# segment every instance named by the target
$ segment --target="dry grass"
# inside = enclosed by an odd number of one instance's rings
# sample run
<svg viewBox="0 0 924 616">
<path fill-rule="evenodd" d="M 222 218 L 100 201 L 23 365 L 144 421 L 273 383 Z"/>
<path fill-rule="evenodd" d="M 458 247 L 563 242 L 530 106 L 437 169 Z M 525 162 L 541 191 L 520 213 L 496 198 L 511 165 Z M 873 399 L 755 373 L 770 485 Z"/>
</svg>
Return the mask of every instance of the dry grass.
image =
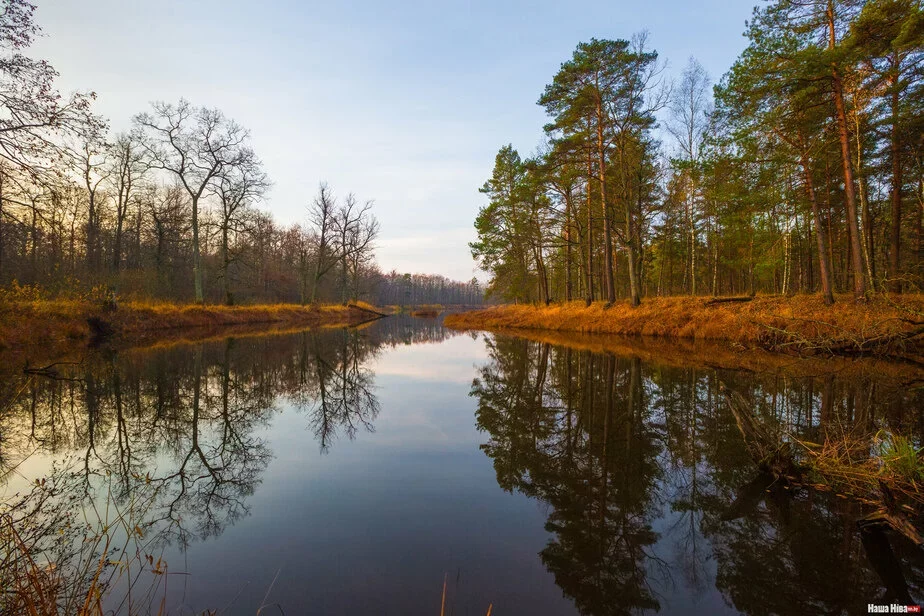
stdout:
<svg viewBox="0 0 924 616">
<path fill-rule="evenodd" d="M 100 319 L 111 325 L 114 334 L 121 337 L 143 341 L 155 337 L 167 337 L 170 330 L 180 331 L 195 328 L 207 330 L 240 326 L 266 325 L 313 326 L 329 324 L 353 324 L 368 319 L 374 308 L 363 306 L 324 305 L 304 306 L 289 304 L 234 306 L 206 305 L 189 305 L 160 302 L 129 301 L 119 304 L 117 311 L 106 312 L 100 303 L 77 300 L 0 301 L 0 349 L 14 349 L 39 345 L 45 346 L 90 339 L 92 333 L 87 318 Z"/>
<path fill-rule="evenodd" d="M 913 502 L 916 508 L 924 507 L 924 494 L 921 481 L 924 476 L 924 466 L 917 450 L 908 438 L 881 430 L 873 436 L 857 433 L 856 428 L 836 426 L 827 429 L 822 444 L 792 438 L 794 442 L 802 447 L 803 460 L 814 473 L 814 479 L 823 486 L 871 503 L 877 502 L 881 484 L 885 484 L 893 493 L 903 495 Z"/>
<path fill-rule="evenodd" d="M 817 353 L 853 354 L 886 350 L 885 354 L 916 354 L 920 349 L 924 323 L 924 295 L 877 296 L 863 303 L 856 303 L 846 296 L 840 297 L 834 306 L 825 306 L 820 296 L 804 295 L 792 297 L 758 296 L 751 301 L 715 303 L 708 298 L 690 297 L 648 298 L 636 309 L 624 302 L 607 307 L 602 302 L 586 307 L 582 301 L 541 307 L 526 305 L 507 305 L 446 316 L 445 325 L 457 329 L 528 329 L 729 341 L 740 347 Z"/>
<path fill-rule="evenodd" d="M 367 302 L 360 300 L 354 300 L 349 303 L 348 307 L 356 308 L 357 309 L 380 315 L 387 314 L 383 311 L 377 307 Z"/>
<path fill-rule="evenodd" d="M 758 348 L 734 348 L 723 341 L 601 334 L 585 334 L 561 331 L 494 328 L 496 333 L 509 333 L 520 338 L 581 351 L 637 358 L 653 365 L 681 368 L 707 368 L 748 372 L 758 374 L 775 374 L 799 378 L 835 375 L 842 379 L 861 378 L 874 374 L 897 387 L 920 386 L 924 377 L 920 366 L 912 362 L 896 361 L 884 358 L 823 357 L 819 356 L 803 357 L 777 353 Z"/>
<path fill-rule="evenodd" d="M 0 613 L 36 616 L 58 616 L 62 614 L 97 616 L 113 612 L 102 607 L 107 597 L 121 606 L 115 612 L 131 614 L 164 614 L 167 566 L 162 557 L 164 529 L 159 532 L 144 521 L 156 502 L 157 490 L 138 490 L 128 499 L 114 497 L 110 475 L 102 479 L 106 482 L 101 502 L 91 500 L 83 507 L 75 506 L 73 490 L 81 486 L 74 473 L 57 472 L 47 480 L 37 481 L 32 491 L 14 502 L 5 502 L 0 513 L 0 582 L 4 589 L 0 605 Z"/>
</svg>

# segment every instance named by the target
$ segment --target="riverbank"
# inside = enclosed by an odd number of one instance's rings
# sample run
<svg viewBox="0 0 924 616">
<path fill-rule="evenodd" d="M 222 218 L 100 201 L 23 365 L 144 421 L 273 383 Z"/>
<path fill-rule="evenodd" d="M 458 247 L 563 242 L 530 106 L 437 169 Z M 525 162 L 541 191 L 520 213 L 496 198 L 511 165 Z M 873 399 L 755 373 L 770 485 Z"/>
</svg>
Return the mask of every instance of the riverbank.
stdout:
<svg viewBox="0 0 924 616">
<path fill-rule="evenodd" d="M 119 304 L 116 310 L 105 310 L 99 303 L 67 300 L 50 301 L 21 301 L 0 303 L 0 350 L 16 351 L 86 343 L 101 335 L 124 342 L 149 343 L 154 340 L 182 337 L 192 330 L 203 336 L 218 330 L 248 328 L 264 326 L 268 328 L 353 325 L 382 316 L 374 307 L 365 304 L 304 306 L 289 304 L 231 306 L 161 303 L 129 301 Z"/>
<path fill-rule="evenodd" d="M 834 306 L 825 306 L 820 296 L 809 295 L 788 297 L 762 296 L 751 298 L 711 298 L 689 297 L 647 298 L 635 309 L 624 301 L 607 307 L 601 302 L 587 306 L 581 301 L 546 306 L 508 305 L 449 315 L 445 319 L 445 325 L 454 329 L 515 330 L 536 330 L 609 334 L 702 340 L 722 340 L 740 348 L 755 348 L 804 354 L 869 355 L 916 357 L 924 356 L 924 294 L 902 296 L 876 296 L 863 303 L 857 303 L 847 296 L 838 297 Z"/>
</svg>

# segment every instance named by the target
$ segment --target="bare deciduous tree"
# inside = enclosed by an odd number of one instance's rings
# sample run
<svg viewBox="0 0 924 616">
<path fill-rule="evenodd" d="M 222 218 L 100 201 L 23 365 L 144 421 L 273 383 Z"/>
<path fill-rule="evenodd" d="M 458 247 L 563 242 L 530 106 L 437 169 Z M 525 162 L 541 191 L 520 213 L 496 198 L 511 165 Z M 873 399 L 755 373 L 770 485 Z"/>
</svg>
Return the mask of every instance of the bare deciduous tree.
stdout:
<svg viewBox="0 0 924 616">
<path fill-rule="evenodd" d="M 134 120 L 144 136 L 141 142 L 150 157 L 152 167 L 173 174 L 188 193 L 191 207 L 193 266 L 196 303 L 204 302 L 199 230 L 199 215 L 200 201 L 214 186 L 214 180 L 222 173 L 242 163 L 247 158 L 249 132 L 217 109 L 193 107 L 188 101 L 181 99 L 176 105 L 160 102 L 153 103 L 151 111 L 137 115 Z"/>
</svg>

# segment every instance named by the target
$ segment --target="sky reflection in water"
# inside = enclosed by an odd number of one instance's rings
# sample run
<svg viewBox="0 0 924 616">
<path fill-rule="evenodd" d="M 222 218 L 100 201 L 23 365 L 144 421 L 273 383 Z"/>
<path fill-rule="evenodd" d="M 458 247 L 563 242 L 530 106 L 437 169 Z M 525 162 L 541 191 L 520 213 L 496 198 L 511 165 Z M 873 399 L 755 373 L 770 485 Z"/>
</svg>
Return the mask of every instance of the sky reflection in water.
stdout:
<svg viewBox="0 0 924 616">
<path fill-rule="evenodd" d="M 7 497 L 35 478 L 49 475 L 52 461 L 70 459 L 77 465 L 70 485 L 100 496 L 101 481 L 121 486 L 123 500 L 157 486 L 145 532 L 164 531 L 163 555 L 170 568 L 167 597 L 171 613 L 227 608 L 224 613 L 253 614 L 262 603 L 278 603 L 289 613 L 346 614 L 438 613 L 444 574 L 453 614 L 483 614 L 491 603 L 495 614 L 620 614 L 649 609 L 667 613 L 803 613 L 806 606 L 829 613 L 851 612 L 904 587 L 919 598 L 924 562 L 898 540 L 890 544 L 902 563 L 902 581 L 878 576 L 854 527 L 858 506 L 830 495 L 785 491 L 757 476 L 717 388 L 720 380 L 809 438 L 833 423 L 896 427 L 920 435 L 920 395 L 901 374 L 852 376 L 752 373 L 585 351 L 504 336 L 452 334 L 435 322 L 394 317 L 362 329 L 247 338 L 165 349 L 92 355 L 72 374 L 82 381 L 38 381 L 17 401 L 4 429 L 4 461 L 37 449 L 7 486 Z"/>
</svg>

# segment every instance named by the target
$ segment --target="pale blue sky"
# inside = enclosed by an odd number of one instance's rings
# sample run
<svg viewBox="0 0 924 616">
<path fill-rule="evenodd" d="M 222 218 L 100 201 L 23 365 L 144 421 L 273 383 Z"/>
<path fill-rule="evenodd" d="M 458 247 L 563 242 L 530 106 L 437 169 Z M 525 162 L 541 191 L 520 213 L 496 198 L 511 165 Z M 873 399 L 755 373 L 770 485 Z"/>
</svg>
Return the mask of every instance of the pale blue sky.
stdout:
<svg viewBox="0 0 924 616">
<path fill-rule="evenodd" d="M 476 190 L 490 174 L 496 149 L 511 141 L 525 156 L 538 145 L 546 118 L 535 101 L 578 42 L 592 38 L 628 38 L 636 31 L 648 29 L 651 44 L 669 64 L 668 74 L 677 76 L 692 54 L 717 81 L 744 46 L 744 22 L 751 14 L 754 0 L 563 2 L 334 2 L 131 0 L 37 0 L 36 18 L 47 35 L 34 46 L 35 54 L 51 61 L 61 74 L 62 89 L 93 89 L 99 94 L 97 109 L 109 118 L 114 131 L 127 128 L 131 117 L 154 100 L 175 101 L 183 96 L 196 104 L 218 107 L 252 131 L 254 145 L 275 185 L 265 206 L 284 223 L 300 221 L 321 179 L 329 182 L 339 196 L 351 190 L 361 199 L 374 199 L 382 230 L 377 253 L 382 270 L 441 273 L 460 279 L 472 278 L 475 266 L 466 243 L 474 238 L 472 223 L 483 198 Z"/>
</svg>

